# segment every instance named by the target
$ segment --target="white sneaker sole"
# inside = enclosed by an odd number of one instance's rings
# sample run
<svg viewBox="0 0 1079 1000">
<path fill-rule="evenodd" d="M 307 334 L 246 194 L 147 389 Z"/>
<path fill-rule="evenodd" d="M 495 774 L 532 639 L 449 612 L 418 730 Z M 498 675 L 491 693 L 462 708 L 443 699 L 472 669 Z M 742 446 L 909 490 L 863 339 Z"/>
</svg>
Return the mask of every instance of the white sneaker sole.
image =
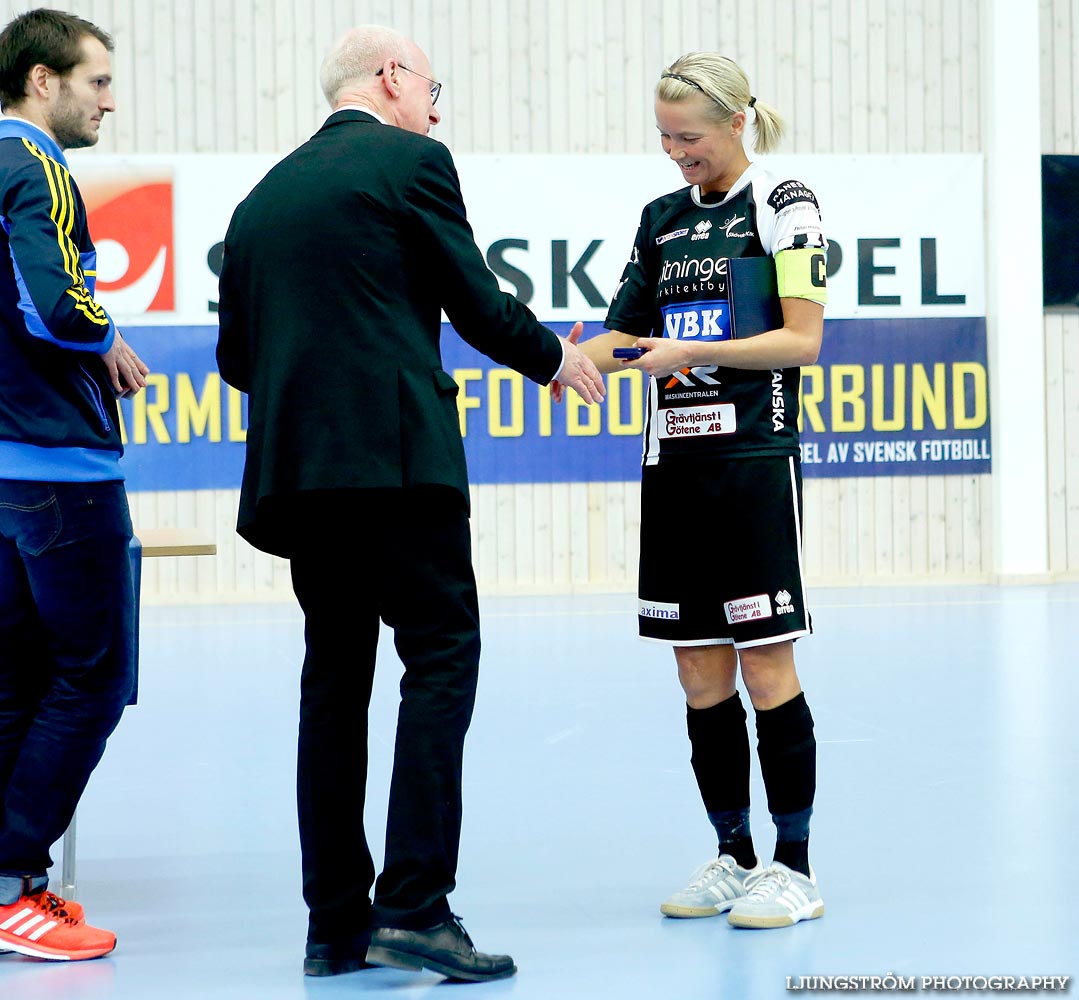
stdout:
<svg viewBox="0 0 1079 1000">
<path fill-rule="evenodd" d="M 697 907 L 685 906 L 666 902 L 660 905 L 660 912 L 666 916 L 676 918 L 705 918 L 719 916 L 731 909 L 739 900 L 735 899 L 709 907 Z"/>
<path fill-rule="evenodd" d="M 728 916 L 728 923 L 732 926 L 755 929 L 767 929 L 791 926 L 802 920 L 815 919 L 821 917 L 824 913 L 824 905 L 822 901 L 817 901 L 791 913 L 777 914 L 759 914 L 731 911 Z"/>
</svg>

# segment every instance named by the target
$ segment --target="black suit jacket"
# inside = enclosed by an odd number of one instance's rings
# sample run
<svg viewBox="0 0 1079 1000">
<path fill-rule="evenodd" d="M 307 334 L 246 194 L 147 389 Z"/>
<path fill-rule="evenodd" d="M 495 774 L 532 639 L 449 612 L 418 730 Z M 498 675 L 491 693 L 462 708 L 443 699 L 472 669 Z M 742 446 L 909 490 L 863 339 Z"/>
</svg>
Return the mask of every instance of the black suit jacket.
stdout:
<svg viewBox="0 0 1079 1000">
<path fill-rule="evenodd" d="M 218 365 L 226 382 L 249 394 L 247 449 L 237 531 L 260 549 L 288 557 L 292 546 L 291 517 L 280 514 L 291 498 L 313 491 L 436 484 L 454 488 L 468 501 L 467 475 L 456 405 L 457 385 L 441 365 L 439 312 L 443 308 L 458 333 L 482 353 L 544 385 L 555 375 L 562 358 L 561 343 L 522 303 L 500 289 L 474 241 L 451 155 L 440 142 L 380 122 L 360 111 L 339 111 L 310 140 L 274 167 L 235 211 L 226 236 L 220 286 Z"/>
</svg>

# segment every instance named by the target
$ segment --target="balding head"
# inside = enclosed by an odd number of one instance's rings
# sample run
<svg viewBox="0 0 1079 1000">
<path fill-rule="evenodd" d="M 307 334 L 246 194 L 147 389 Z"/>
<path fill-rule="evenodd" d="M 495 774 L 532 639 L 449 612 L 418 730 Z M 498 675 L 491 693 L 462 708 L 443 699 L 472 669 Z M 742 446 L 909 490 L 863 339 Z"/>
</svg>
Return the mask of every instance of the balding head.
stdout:
<svg viewBox="0 0 1079 1000">
<path fill-rule="evenodd" d="M 320 86 L 332 109 L 339 104 L 341 96 L 349 91 L 360 92 L 371 87 L 376 73 L 388 58 L 407 65 L 415 51 L 416 45 L 395 30 L 376 25 L 365 25 L 351 29 L 338 39 L 323 62 L 320 71 Z"/>
<path fill-rule="evenodd" d="M 367 25 L 351 29 L 338 39 L 323 62 L 320 72 L 320 81 L 324 94 L 332 109 L 354 106 L 372 110 L 388 123 L 421 134 L 428 134 L 432 126 L 438 123 L 440 116 L 434 107 L 432 70 L 428 58 L 415 42 L 391 29 L 375 25 Z"/>
</svg>

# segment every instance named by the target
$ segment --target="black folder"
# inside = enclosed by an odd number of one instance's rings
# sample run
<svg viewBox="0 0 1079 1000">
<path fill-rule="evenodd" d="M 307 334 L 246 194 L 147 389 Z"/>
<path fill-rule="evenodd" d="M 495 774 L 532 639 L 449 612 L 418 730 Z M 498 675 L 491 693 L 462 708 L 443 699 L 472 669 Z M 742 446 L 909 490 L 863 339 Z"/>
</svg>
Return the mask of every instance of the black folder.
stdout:
<svg viewBox="0 0 1079 1000">
<path fill-rule="evenodd" d="M 783 326 L 783 319 L 777 285 L 775 261 L 770 255 L 757 257 L 730 258 L 728 270 L 729 281 L 730 323 L 732 339 L 744 339 Z"/>
</svg>

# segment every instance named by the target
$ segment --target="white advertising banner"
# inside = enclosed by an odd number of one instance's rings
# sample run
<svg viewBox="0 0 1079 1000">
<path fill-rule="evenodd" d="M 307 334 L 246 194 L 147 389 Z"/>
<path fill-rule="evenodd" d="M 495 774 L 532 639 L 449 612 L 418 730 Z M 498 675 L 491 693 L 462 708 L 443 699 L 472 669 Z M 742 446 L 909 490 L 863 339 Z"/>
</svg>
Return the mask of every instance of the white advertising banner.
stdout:
<svg viewBox="0 0 1079 1000">
<path fill-rule="evenodd" d="M 974 155 L 902 156 L 806 156 L 760 158 L 779 179 L 799 178 L 817 194 L 830 247 L 828 319 L 984 316 L 982 160 Z M 466 205 L 481 250 L 504 288 L 523 298 L 543 321 L 602 321 L 632 244 L 641 210 L 647 202 L 680 186 L 678 170 L 661 154 L 636 156 L 566 155 L 463 156 L 456 158 Z M 233 209 L 278 158 L 252 155 L 194 155 L 119 157 L 75 154 L 71 158 L 72 172 L 87 200 L 92 234 L 100 254 L 100 299 L 120 322 L 192 325 L 214 323 L 220 248 Z"/>
</svg>

